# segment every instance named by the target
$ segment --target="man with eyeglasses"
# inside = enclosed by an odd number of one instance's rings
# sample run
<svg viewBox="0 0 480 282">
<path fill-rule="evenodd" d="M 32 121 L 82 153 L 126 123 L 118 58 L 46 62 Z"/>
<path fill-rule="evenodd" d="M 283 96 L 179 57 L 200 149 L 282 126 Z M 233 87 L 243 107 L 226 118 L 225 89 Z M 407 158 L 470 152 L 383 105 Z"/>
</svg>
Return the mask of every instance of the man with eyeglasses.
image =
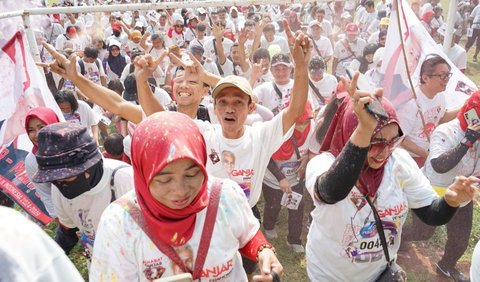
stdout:
<svg viewBox="0 0 480 282">
<path fill-rule="evenodd" d="M 438 125 L 449 121 L 456 117 L 459 109 L 446 109 L 444 92 L 451 76 L 451 68 L 447 61 L 440 56 L 435 54 L 426 58 L 421 66 L 420 75 L 420 85 L 415 88 L 415 92 L 416 98 L 409 101 L 399 108 L 397 112 L 402 129 L 406 137 L 402 145 L 416 161 L 419 167 L 423 167 L 427 156 L 430 141 L 430 137 L 433 131 Z"/>
</svg>

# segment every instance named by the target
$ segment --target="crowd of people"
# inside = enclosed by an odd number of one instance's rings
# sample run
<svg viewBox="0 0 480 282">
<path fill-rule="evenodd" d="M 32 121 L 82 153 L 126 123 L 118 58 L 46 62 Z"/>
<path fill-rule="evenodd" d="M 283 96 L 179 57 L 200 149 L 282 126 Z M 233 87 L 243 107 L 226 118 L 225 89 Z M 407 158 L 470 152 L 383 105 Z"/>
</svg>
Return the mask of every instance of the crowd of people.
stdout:
<svg viewBox="0 0 480 282">
<path fill-rule="evenodd" d="M 278 241 L 278 228 L 287 229 L 286 246 L 295 254 L 305 253 L 307 274 L 311 281 L 377 281 L 393 273 L 398 281 L 406 281 L 405 271 L 396 262 L 398 252 L 409 249 L 411 241 L 428 239 L 439 225 L 447 224 L 447 239 L 442 258 L 435 265 L 437 273 L 457 281 L 480 281 L 478 246 L 470 273 L 462 273 L 456 264 L 467 249 L 472 228 L 473 202 L 480 176 L 480 91 L 473 93 L 461 108 L 446 108 L 446 88 L 454 67 L 466 71 L 468 50 L 477 39 L 474 61 L 480 49 L 480 4 L 476 1 L 459 1 L 452 46 L 447 55 L 454 66 L 438 55 L 431 55 L 418 62 L 420 80 L 415 82 L 414 98 L 399 105 L 382 97 L 382 91 L 359 91 L 356 84 L 367 83 L 374 89 L 384 87 L 382 64 L 390 17 L 391 1 L 347 0 L 300 4 L 260 5 L 116 12 L 52 14 L 44 17 L 35 33 L 47 84 L 63 116 L 46 107 L 32 108 L 25 118 L 25 129 L 34 147 L 25 160 L 26 171 L 48 212 L 59 223 L 54 240 L 59 246 L 47 245 L 52 265 L 43 267 L 42 277 L 49 281 L 81 280 L 66 258 L 59 255 L 59 247 L 68 255 L 79 241 L 85 250 L 89 281 L 151 281 L 189 272 L 194 281 L 279 281 L 285 269 L 270 240 Z M 438 0 L 412 0 L 411 7 L 427 31 L 440 44 L 446 31 L 443 10 Z M 80 6 L 150 2 L 129 0 L 63 0 L 55 5 Z M 287 226 L 277 226 L 281 208 L 288 209 Z M 409 210 L 413 212 L 411 223 L 406 224 Z M 465 48 L 458 45 L 466 38 Z M 348 80 L 347 73 L 356 73 Z"/>
</svg>

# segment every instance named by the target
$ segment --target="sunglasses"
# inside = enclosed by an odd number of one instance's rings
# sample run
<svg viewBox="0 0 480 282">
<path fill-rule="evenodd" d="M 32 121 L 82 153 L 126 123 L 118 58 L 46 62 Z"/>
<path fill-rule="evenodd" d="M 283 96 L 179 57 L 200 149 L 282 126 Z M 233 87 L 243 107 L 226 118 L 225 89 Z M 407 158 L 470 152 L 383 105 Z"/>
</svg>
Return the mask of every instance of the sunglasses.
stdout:
<svg viewBox="0 0 480 282">
<path fill-rule="evenodd" d="M 389 141 L 381 137 L 373 137 L 370 143 L 370 148 L 373 152 L 377 152 L 377 156 L 381 154 L 387 147 L 390 154 L 390 152 L 391 152 L 401 144 L 405 137 L 405 135 L 398 135 L 391 140 Z"/>
<path fill-rule="evenodd" d="M 174 27 L 181 28 L 183 28 L 183 25 L 177 24 L 178 25 L 174 25 Z"/>
</svg>

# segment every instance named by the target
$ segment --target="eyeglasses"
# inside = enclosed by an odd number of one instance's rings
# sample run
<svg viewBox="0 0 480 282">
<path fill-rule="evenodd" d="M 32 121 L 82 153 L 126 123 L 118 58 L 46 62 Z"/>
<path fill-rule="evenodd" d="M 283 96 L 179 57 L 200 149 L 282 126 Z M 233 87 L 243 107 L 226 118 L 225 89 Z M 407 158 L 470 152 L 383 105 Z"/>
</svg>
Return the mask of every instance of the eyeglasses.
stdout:
<svg viewBox="0 0 480 282">
<path fill-rule="evenodd" d="M 403 133 L 400 137 L 400 135 L 393 138 L 392 140 L 388 141 L 384 138 L 380 137 L 373 137 L 370 143 L 370 149 L 374 152 L 379 152 L 375 155 L 378 155 L 382 153 L 387 147 L 390 153 L 391 152 L 401 144 L 405 136 Z"/>
<path fill-rule="evenodd" d="M 181 28 L 179 27 L 183 28 L 183 25 L 177 24 L 173 26 L 176 27 Z"/>
<path fill-rule="evenodd" d="M 449 79 L 452 75 L 454 73 L 448 72 L 450 73 L 436 74 L 431 74 L 428 76 L 432 77 L 436 76 L 443 80 L 445 80 Z"/>
</svg>

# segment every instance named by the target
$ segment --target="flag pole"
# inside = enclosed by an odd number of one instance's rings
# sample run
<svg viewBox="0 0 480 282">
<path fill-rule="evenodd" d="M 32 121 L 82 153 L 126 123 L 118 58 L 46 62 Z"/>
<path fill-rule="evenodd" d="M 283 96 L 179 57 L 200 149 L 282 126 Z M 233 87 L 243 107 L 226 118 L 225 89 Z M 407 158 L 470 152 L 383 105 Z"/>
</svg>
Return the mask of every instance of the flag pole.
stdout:
<svg viewBox="0 0 480 282">
<path fill-rule="evenodd" d="M 400 17 L 400 13 L 399 9 L 402 5 L 403 8 L 403 3 L 400 5 L 399 1 L 404 1 L 402 0 L 395 0 L 396 8 L 397 22 L 400 35 L 400 40 L 403 56 L 405 68 L 407 75 L 410 88 L 417 107 L 418 114 L 419 114 L 422 122 L 423 128 L 425 135 L 427 138 L 428 142 L 430 142 L 430 137 L 426 129 L 426 125 L 424 116 L 419 104 L 418 103 L 417 97 L 408 65 L 405 47 L 402 28 L 401 26 Z M 410 35 L 410 36 L 414 36 L 412 31 Z"/>
<path fill-rule="evenodd" d="M 457 1 L 450 1 L 447 23 L 443 45 L 443 50 L 445 54 L 449 54 L 448 53 L 452 45 L 453 35 L 454 26 L 455 22 L 455 17 L 457 9 Z"/>
</svg>

